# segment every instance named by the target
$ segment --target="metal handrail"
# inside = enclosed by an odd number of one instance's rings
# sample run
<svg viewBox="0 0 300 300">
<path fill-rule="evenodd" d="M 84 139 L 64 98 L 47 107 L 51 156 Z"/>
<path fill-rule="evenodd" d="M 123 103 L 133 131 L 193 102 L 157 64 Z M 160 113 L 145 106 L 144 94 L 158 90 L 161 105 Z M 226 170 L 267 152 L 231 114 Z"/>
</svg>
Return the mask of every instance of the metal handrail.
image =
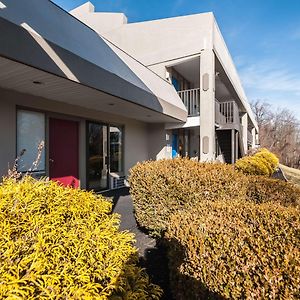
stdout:
<svg viewBox="0 0 300 300">
<path fill-rule="evenodd" d="M 216 123 L 220 125 L 233 124 L 240 124 L 239 111 L 237 104 L 233 101 L 220 102 L 217 100 L 215 100 L 215 114 Z"/>
<path fill-rule="evenodd" d="M 179 91 L 178 92 L 179 97 L 181 98 L 188 111 L 188 116 L 199 116 L 200 114 L 200 88 L 194 88 L 196 89 L 191 89 Z"/>
</svg>

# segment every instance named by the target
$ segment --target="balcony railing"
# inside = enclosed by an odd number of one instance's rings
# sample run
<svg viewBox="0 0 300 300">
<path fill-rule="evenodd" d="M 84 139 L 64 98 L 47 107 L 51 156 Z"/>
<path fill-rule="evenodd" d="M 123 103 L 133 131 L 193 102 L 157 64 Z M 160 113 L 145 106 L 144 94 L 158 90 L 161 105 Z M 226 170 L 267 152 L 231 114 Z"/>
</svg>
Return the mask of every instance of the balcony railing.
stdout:
<svg viewBox="0 0 300 300">
<path fill-rule="evenodd" d="M 237 105 L 234 101 L 220 102 L 217 100 L 215 100 L 215 120 L 216 124 L 221 125 L 232 124 L 236 124 L 240 125 L 239 110 Z"/>
<path fill-rule="evenodd" d="M 215 103 L 215 120 L 216 124 L 221 125 L 225 125 L 229 124 L 240 125 L 239 110 L 237 105 L 235 101 L 219 102 L 216 98 Z M 195 88 L 197 89 L 193 89 L 178 91 L 178 94 L 182 100 L 188 111 L 188 117 L 196 116 L 200 116 L 200 88 Z"/>
<path fill-rule="evenodd" d="M 194 89 L 192 89 L 180 91 L 178 91 L 178 94 L 182 100 L 188 111 L 188 116 L 190 117 L 195 116 L 199 116 L 200 114 L 200 89 L 198 88 Z"/>
</svg>

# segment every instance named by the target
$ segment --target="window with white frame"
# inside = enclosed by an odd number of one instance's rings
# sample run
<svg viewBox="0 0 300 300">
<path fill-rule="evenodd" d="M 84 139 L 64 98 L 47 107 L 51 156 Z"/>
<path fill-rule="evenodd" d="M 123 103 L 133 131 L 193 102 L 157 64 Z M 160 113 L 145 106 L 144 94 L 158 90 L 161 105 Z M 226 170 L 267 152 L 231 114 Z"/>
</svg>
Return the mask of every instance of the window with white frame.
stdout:
<svg viewBox="0 0 300 300">
<path fill-rule="evenodd" d="M 40 144 L 45 141 L 45 114 L 40 112 L 31 111 L 27 110 L 19 109 L 17 112 L 17 156 L 19 156 L 21 152 L 22 154 L 18 163 L 18 171 L 23 172 L 29 171 L 33 169 L 33 164 L 36 160 L 38 156 L 38 149 Z M 44 147 L 41 151 L 39 162 L 34 171 L 40 173 L 45 173 L 45 150 Z"/>
</svg>

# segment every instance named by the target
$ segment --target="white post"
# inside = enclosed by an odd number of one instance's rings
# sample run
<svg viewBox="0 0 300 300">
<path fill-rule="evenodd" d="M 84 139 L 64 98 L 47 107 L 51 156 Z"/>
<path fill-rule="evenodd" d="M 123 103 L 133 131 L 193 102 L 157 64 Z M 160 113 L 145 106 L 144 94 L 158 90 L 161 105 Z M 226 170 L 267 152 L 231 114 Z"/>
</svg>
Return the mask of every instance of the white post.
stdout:
<svg viewBox="0 0 300 300">
<path fill-rule="evenodd" d="M 247 153 L 248 149 L 248 114 L 246 113 L 244 113 L 242 117 L 242 127 L 243 129 L 242 136 L 244 148 L 245 153 Z"/>
<path fill-rule="evenodd" d="M 200 161 L 211 161 L 215 159 L 215 57 L 212 49 L 206 49 L 201 52 L 200 61 Z"/>
<path fill-rule="evenodd" d="M 255 148 L 256 144 L 256 130 L 257 129 L 253 128 L 251 134 L 252 132 L 252 146 L 251 144 L 252 148 Z"/>
</svg>

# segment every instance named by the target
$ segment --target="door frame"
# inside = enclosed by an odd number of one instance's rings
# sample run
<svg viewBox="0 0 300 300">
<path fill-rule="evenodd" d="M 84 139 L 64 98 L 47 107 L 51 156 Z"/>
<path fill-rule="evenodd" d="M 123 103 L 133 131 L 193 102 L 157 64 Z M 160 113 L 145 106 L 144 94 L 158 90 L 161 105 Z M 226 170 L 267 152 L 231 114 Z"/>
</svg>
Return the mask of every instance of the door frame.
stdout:
<svg viewBox="0 0 300 300">
<path fill-rule="evenodd" d="M 56 121 L 61 122 L 71 122 L 75 124 L 76 124 L 76 137 L 77 143 L 76 141 L 77 147 L 76 151 L 77 161 L 77 171 L 76 178 L 78 181 L 78 187 L 80 187 L 80 181 L 81 183 L 80 176 L 80 120 L 75 120 L 71 118 L 65 118 L 61 116 L 48 114 L 47 119 L 47 129 L 48 149 L 47 153 L 48 171 L 48 177 L 51 179 L 50 177 L 56 178 L 52 176 L 51 177 L 50 171 L 51 173 L 50 167 L 51 169 L 50 160 L 50 148 L 54 145 L 53 141 L 51 141 L 50 133 L 51 127 L 51 121 L 56 122 Z"/>
</svg>

